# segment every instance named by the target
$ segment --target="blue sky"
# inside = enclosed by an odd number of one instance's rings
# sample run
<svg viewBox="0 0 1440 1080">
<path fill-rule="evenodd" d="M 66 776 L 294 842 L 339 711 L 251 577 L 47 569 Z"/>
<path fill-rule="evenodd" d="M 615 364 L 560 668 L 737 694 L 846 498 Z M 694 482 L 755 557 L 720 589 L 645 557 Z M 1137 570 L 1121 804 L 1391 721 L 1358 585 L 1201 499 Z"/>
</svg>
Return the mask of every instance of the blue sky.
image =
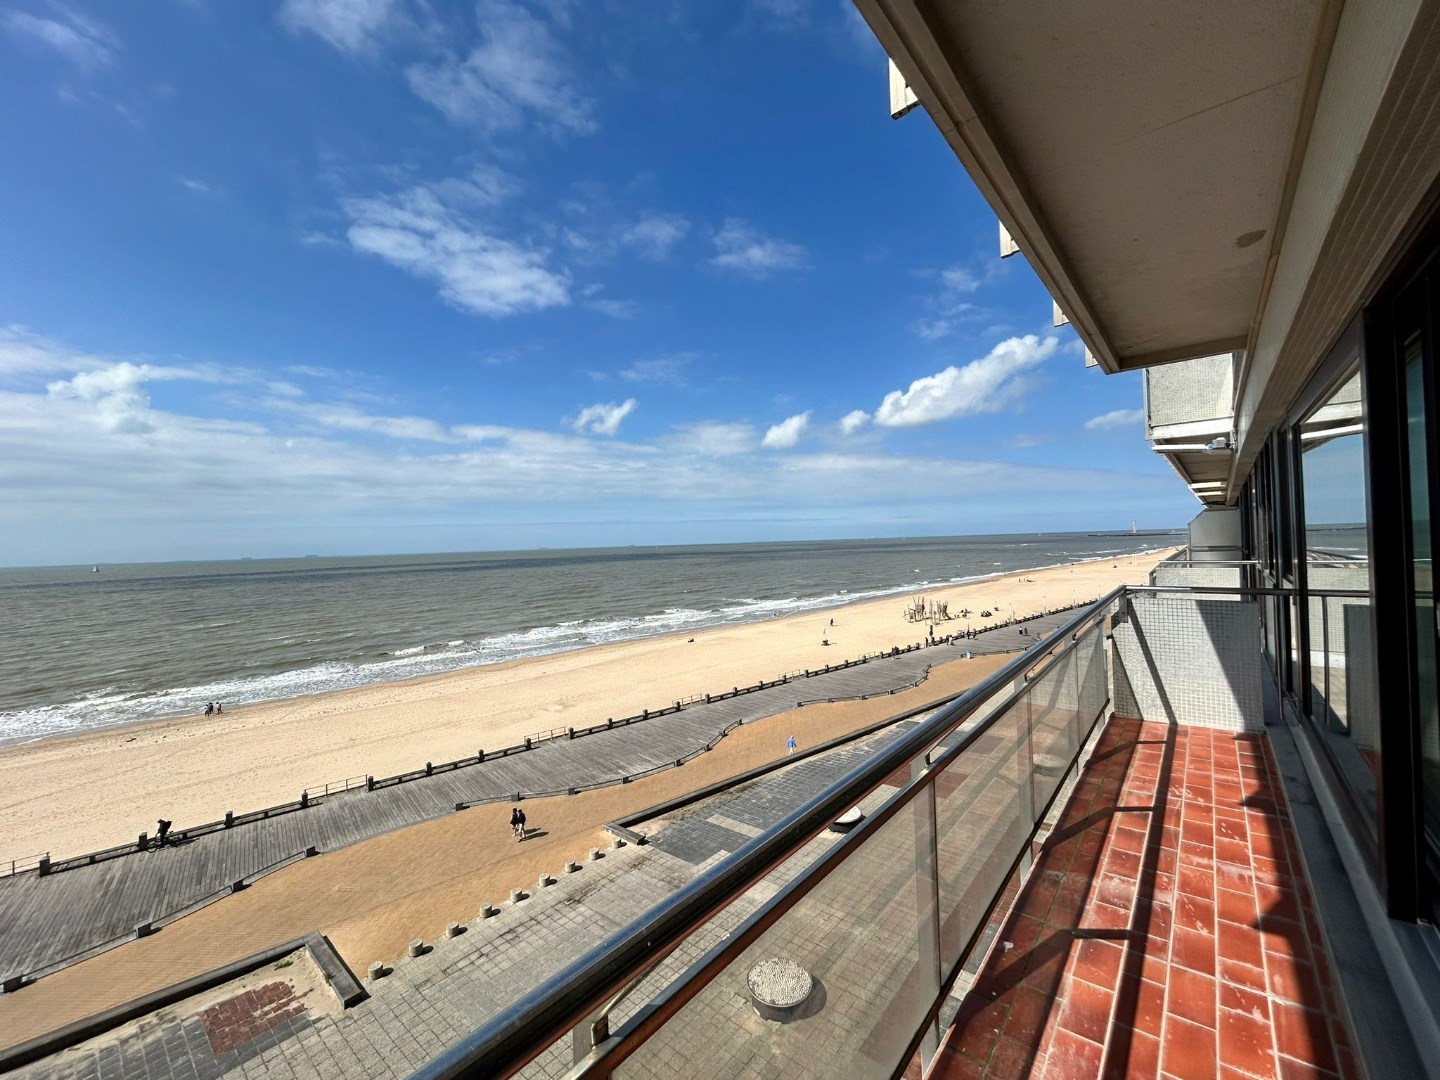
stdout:
<svg viewBox="0 0 1440 1080">
<path fill-rule="evenodd" d="M 358 0 L 161 0 L 124 4 L 0 1 L 0 538 L 1 564 L 965 533 L 1183 525 L 1199 507 L 1143 440 L 1139 378 L 1087 371 L 1073 333 L 1052 329 L 1049 298 L 1021 257 L 998 259 L 995 220 L 924 112 L 890 120 L 884 53 L 843 0 L 693 3 Z"/>
</svg>

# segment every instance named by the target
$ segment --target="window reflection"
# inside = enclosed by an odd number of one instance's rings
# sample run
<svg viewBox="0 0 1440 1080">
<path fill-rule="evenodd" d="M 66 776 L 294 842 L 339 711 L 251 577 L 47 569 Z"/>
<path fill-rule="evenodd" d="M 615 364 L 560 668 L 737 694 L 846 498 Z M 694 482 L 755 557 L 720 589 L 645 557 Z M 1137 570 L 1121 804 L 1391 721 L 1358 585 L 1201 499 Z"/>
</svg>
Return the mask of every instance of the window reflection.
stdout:
<svg viewBox="0 0 1440 1080">
<path fill-rule="evenodd" d="M 1304 562 L 1308 596 L 1301 671 L 1308 671 L 1308 708 L 1311 719 L 1325 735 L 1334 762 L 1344 776 L 1373 827 L 1377 807 L 1380 748 L 1372 614 L 1369 601 L 1370 569 L 1365 468 L 1365 416 L 1360 377 L 1356 367 L 1300 424 L 1302 502 L 1304 517 Z M 1335 595 L 1359 591 L 1363 596 Z"/>
</svg>

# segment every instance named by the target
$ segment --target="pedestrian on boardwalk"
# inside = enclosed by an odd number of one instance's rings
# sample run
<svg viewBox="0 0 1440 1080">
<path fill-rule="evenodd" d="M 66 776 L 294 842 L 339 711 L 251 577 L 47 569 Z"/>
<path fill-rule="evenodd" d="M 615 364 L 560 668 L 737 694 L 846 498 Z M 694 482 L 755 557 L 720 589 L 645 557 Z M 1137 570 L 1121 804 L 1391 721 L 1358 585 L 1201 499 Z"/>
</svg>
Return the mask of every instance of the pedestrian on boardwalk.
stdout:
<svg viewBox="0 0 1440 1080">
<path fill-rule="evenodd" d="M 169 832 L 173 823 L 165 819 L 157 819 L 157 846 L 164 846 L 167 841 Z"/>
<path fill-rule="evenodd" d="M 797 745 L 796 740 L 792 734 L 787 741 L 787 755 L 792 755 L 795 753 Z"/>
</svg>

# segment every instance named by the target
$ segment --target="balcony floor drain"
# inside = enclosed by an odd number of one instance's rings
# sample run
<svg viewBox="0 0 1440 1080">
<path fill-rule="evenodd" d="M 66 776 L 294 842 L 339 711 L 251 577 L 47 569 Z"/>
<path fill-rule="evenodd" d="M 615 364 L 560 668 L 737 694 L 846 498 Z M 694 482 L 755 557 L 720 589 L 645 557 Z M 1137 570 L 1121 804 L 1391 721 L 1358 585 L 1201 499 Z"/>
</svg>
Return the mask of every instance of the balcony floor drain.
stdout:
<svg viewBox="0 0 1440 1080">
<path fill-rule="evenodd" d="M 756 1011 L 762 1018 L 784 1023 L 796 1018 L 809 999 L 814 988 L 813 976 L 793 960 L 782 958 L 771 958 L 759 962 L 751 968 L 747 978 L 749 994 Z"/>
</svg>

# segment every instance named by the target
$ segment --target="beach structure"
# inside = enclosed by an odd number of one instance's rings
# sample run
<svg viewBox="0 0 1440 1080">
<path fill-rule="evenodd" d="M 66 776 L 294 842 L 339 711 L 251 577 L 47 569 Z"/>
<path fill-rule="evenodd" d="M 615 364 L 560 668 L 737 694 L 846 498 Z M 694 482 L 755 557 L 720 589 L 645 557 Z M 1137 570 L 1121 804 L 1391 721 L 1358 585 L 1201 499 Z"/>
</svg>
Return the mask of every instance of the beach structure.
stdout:
<svg viewBox="0 0 1440 1080">
<path fill-rule="evenodd" d="M 943 4 L 921 0 L 855 0 L 889 57 L 892 115 L 926 112 L 998 215 L 1001 255 L 1025 257 L 1054 297 L 1054 323 L 1073 325 L 1097 374 L 1144 372 L 1146 434 L 1199 501 L 1185 554 L 1156 568 L 1151 586 L 1117 590 L 1052 634 L 1045 658 L 1026 655 L 882 752 L 419 1072 L 426 1077 L 511 1075 L 552 1045 L 572 1048 L 579 1076 L 727 1076 L 1429 1076 L 1440 1067 L 1440 727 L 1431 502 L 1440 496 L 1436 350 L 1440 345 L 1440 109 L 1440 1 L 1300 0 L 1290 3 Z M 634 982 L 889 777 L 899 789 L 674 978 L 621 1008 Z"/>
</svg>

